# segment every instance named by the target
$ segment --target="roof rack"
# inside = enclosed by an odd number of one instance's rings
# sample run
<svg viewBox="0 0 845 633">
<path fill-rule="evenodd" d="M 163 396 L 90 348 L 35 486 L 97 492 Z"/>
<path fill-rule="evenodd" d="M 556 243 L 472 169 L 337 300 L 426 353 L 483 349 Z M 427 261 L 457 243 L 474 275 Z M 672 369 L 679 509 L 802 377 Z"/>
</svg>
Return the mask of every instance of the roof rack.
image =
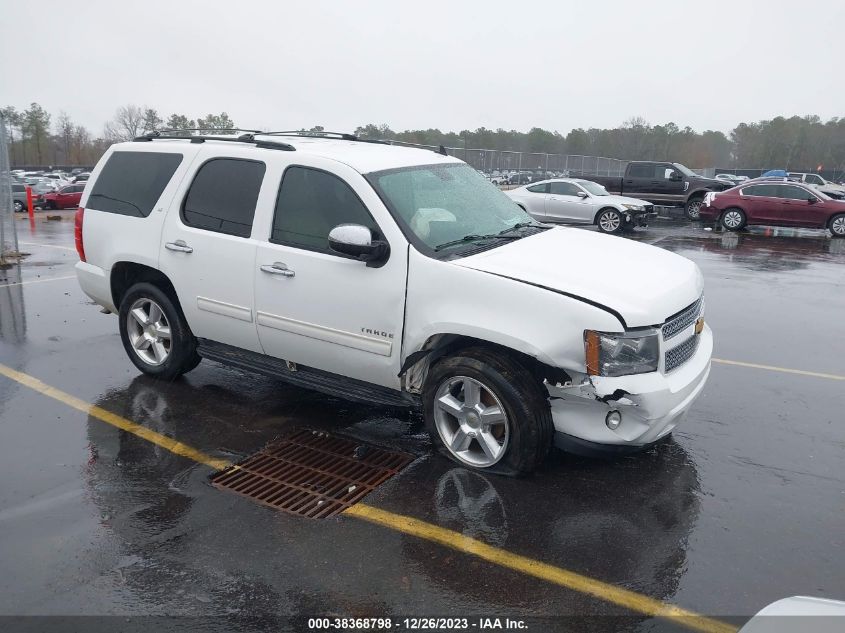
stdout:
<svg viewBox="0 0 845 633">
<path fill-rule="evenodd" d="M 276 136 L 289 136 L 307 138 L 325 138 L 342 140 L 359 142 L 390 145 L 391 141 L 380 139 L 369 139 L 361 138 L 354 134 L 342 132 L 320 131 L 291 130 L 289 131 L 282 131 L 262 132 L 263 135 Z"/>
<path fill-rule="evenodd" d="M 188 140 L 192 143 L 203 143 L 208 140 L 213 141 L 248 143 L 254 144 L 257 148 L 275 149 L 283 151 L 295 151 L 295 148 L 290 144 L 272 141 L 257 140 L 254 135 L 258 132 L 248 132 L 237 137 L 183 134 L 173 134 L 163 135 L 158 130 L 145 135 L 134 138 L 133 141 L 138 142 L 146 142 L 156 140 Z M 165 130 L 169 132 L 173 131 L 178 132 L 190 130 Z"/>
</svg>

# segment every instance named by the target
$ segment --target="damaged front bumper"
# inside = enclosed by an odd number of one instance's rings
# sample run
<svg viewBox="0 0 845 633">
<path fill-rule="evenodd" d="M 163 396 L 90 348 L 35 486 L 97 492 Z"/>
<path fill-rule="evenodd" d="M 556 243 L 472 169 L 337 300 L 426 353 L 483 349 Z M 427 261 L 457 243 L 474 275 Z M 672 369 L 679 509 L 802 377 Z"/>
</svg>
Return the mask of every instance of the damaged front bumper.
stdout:
<svg viewBox="0 0 845 633">
<path fill-rule="evenodd" d="M 688 410 L 703 388 L 709 374 L 713 343 L 712 331 L 705 325 L 702 331 L 696 352 L 689 360 L 669 373 L 664 373 L 663 369 L 653 373 L 616 377 L 579 376 L 580 382 L 566 385 L 547 385 L 555 431 L 555 445 L 570 452 L 582 454 L 635 452 L 647 447 L 668 435 L 684 418 Z M 614 430 L 606 424 L 607 416 L 612 410 L 621 413 L 621 422 Z"/>
</svg>

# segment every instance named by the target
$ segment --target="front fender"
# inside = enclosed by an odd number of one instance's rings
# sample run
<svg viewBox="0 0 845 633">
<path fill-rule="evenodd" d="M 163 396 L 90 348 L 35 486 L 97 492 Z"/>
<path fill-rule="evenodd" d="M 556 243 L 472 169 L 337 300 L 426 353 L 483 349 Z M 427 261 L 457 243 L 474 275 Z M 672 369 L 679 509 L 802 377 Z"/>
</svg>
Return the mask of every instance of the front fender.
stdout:
<svg viewBox="0 0 845 633">
<path fill-rule="evenodd" d="M 522 352 L 547 365 L 580 372 L 585 370 L 583 330 L 622 331 L 622 325 L 613 315 L 597 307 L 550 290 L 504 277 L 424 256 L 412 248 L 410 252 L 405 325 L 402 348 L 402 363 L 409 355 L 422 349 L 430 337 L 440 334 L 453 334 L 480 339 Z"/>
</svg>

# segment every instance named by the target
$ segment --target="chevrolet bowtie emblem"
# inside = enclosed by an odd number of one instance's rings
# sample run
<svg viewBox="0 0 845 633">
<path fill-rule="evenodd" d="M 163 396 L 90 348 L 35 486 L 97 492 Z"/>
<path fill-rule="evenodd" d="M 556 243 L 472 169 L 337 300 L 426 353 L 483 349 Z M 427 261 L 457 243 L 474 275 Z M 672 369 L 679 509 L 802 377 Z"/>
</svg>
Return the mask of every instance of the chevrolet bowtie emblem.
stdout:
<svg viewBox="0 0 845 633">
<path fill-rule="evenodd" d="M 704 323 L 704 319 L 703 317 L 699 317 L 695 323 L 695 334 L 699 334 L 703 331 Z"/>
</svg>

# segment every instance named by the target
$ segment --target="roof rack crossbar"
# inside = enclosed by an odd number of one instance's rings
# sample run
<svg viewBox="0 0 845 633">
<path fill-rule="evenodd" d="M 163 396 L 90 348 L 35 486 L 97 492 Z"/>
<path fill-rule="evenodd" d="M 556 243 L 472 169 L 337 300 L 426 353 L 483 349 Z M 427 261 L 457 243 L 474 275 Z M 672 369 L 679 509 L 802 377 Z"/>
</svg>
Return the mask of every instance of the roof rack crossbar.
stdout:
<svg viewBox="0 0 845 633">
<path fill-rule="evenodd" d="M 334 138 L 342 140 L 355 141 L 362 140 L 354 134 L 342 132 L 322 131 L 289 130 L 281 131 L 262 132 L 263 135 L 278 136 L 291 136 L 304 137 L 327 138 Z"/>
<path fill-rule="evenodd" d="M 252 133 L 244 134 L 238 137 L 213 136 L 203 135 L 163 135 L 155 133 L 152 133 L 132 139 L 136 142 L 147 142 L 157 140 L 188 140 L 192 143 L 203 143 L 206 141 L 218 141 L 227 142 L 250 143 L 259 148 L 271 149 L 275 149 L 283 151 L 295 151 L 295 148 L 290 144 L 272 141 L 260 140 L 255 139 Z"/>
<path fill-rule="evenodd" d="M 164 129 L 155 130 L 149 133 L 161 135 L 164 133 L 173 132 L 203 132 L 206 134 L 215 134 L 227 132 L 241 132 L 257 134 L 262 133 L 261 130 L 234 128 L 221 128 L 217 129 L 207 128 L 162 128 Z"/>
</svg>

